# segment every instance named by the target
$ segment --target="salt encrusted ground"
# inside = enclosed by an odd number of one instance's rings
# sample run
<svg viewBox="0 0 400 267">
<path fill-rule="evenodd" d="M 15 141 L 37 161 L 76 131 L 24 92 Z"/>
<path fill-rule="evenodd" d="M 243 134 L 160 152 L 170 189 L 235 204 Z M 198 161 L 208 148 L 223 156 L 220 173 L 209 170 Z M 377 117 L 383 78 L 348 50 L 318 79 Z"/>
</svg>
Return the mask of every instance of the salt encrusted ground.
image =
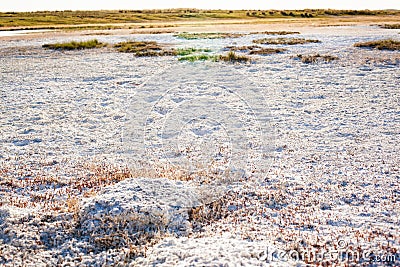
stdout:
<svg viewBox="0 0 400 267">
<path fill-rule="evenodd" d="M 395 261 L 373 264 L 398 266 L 400 262 L 400 156 L 399 53 L 352 48 L 354 42 L 392 37 L 398 38 L 397 31 L 359 26 L 354 27 L 336 27 L 299 30 L 304 37 L 320 39 L 323 43 L 292 47 L 284 54 L 260 57 L 253 64 L 228 66 L 243 75 L 263 94 L 269 122 L 274 132 L 273 145 L 269 167 L 247 180 L 238 178 L 212 206 L 208 206 L 203 212 L 183 210 L 170 218 L 180 218 L 184 232 L 160 223 L 158 229 L 152 221 L 147 240 L 137 241 L 131 236 L 121 238 L 123 234 L 112 235 L 112 228 L 96 232 L 94 217 L 98 212 L 121 207 L 128 211 L 143 205 L 151 208 L 143 216 L 151 216 L 155 206 L 161 214 L 172 214 L 180 208 L 164 200 L 162 195 L 170 192 L 171 184 L 179 183 L 179 188 L 190 188 L 197 184 L 163 180 L 167 187 L 157 184 L 158 194 L 128 195 L 124 193 L 140 188 L 121 180 L 130 175 L 118 167 L 132 161 L 145 167 L 136 176 L 145 176 L 149 158 L 142 148 L 126 144 L 126 127 L 132 127 L 132 111 L 139 118 L 148 118 L 152 111 L 130 105 L 143 95 L 140 86 L 159 70 L 182 65 L 174 58 L 135 58 L 130 55 L 104 51 L 55 52 L 42 50 L 39 45 L 59 39 L 39 39 L 1 42 L 0 163 L 1 186 L 0 229 L 0 264 L 7 266 L 50 266 L 157 265 L 173 266 L 264 265 L 304 265 L 305 261 L 282 262 L 268 252 L 279 250 L 311 250 L 315 253 L 343 249 L 366 252 L 373 248 L 375 255 L 395 255 Z M 226 45 L 250 45 L 255 36 L 246 36 L 240 39 L 183 41 L 164 33 L 160 35 L 139 35 L 137 39 L 155 40 L 180 46 L 197 46 L 217 50 Z M 307 65 L 292 59 L 293 54 L 332 54 L 340 58 L 337 62 Z M 114 176 L 111 185 L 98 194 L 87 189 L 93 183 L 100 188 L 102 182 L 92 181 L 97 174 L 105 177 L 115 170 L 122 174 Z M 98 36 L 103 40 L 114 43 L 134 36 Z M 185 201 L 199 201 L 203 197 L 187 193 Z M 153 96 L 161 96 L 170 89 L 161 87 Z M 360 259 L 359 264 L 370 265 L 369 258 Z M 170 178 L 181 173 L 167 169 Z M 56 206 L 66 202 L 68 207 L 58 210 Z M 112 238 L 100 236 L 109 230 Z M 53 194 L 58 201 L 48 200 Z M 139 249 L 133 246 L 143 241 Z M 147 173 L 157 174 L 159 169 Z M 212 211 L 221 216 L 211 216 Z"/>
<path fill-rule="evenodd" d="M 79 212 L 80 230 L 84 235 L 96 236 L 101 237 L 124 233 L 128 238 L 137 237 L 141 232 L 150 231 L 154 231 L 154 229 L 147 229 L 152 227 L 162 232 L 174 232 L 185 236 L 190 229 L 188 225 L 190 207 L 201 206 L 200 197 L 195 187 L 188 186 L 182 182 L 171 181 L 167 179 L 131 178 L 106 188 L 99 194 L 93 197 L 82 200 L 82 206 Z"/>
</svg>

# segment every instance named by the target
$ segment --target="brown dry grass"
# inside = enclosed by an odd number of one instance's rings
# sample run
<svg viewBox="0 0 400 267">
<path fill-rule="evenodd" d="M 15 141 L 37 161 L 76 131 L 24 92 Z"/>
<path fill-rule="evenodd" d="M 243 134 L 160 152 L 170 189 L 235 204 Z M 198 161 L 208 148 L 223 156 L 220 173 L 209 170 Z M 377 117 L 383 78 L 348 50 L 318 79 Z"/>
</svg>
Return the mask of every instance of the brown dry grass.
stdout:
<svg viewBox="0 0 400 267">
<path fill-rule="evenodd" d="M 231 51 L 249 51 L 257 49 L 261 49 L 263 47 L 255 45 L 254 45 L 252 46 L 227 46 L 223 48 L 226 49 L 227 49 Z"/>
<path fill-rule="evenodd" d="M 251 50 L 249 53 L 249 55 L 267 55 L 281 53 L 285 51 L 286 51 L 286 49 L 280 48 L 260 48 L 262 49 Z"/>
<path fill-rule="evenodd" d="M 302 55 L 300 54 L 293 58 L 298 59 L 302 60 L 301 61 L 301 62 L 309 64 L 310 63 L 327 62 L 331 62 L 335 60 L 338 60 L 338 57 L 330 55 L 322 55 L 318 54 L 310 55 Z"/>
<path fill-rule="evenodd" d="M 61 31 L 4 37 L 0 37 L 3 40 L 18 40 L 40 38 L 53 38 L 59 36 L 75 36 L 74 30 L 90 30 L 93 26 L 95 30 L 99 27 L 116 28 L 110 33 L 127 34 L 132 33 L 132 29 L 137 29 L 142 27 L 146 28 L 150 27 L 155 30 L 165 28 L 169 28 L 178 32 L 230 32 L 234 31 L 239 32 L 252 31 L 263 32 L 267 26 L 269 31 L 292 31 L 295 26 L 295 30 L 301 30 L 302 27 L 319 27 L 334 26 L 384 24 L 400 24 L 400 15 L 385 16 L 387 15 L 367 16 L 355 15 L 353 16 L 332 16 L 312 19 L 312 25 L 309 19 L 287 17 L 268 19 L 259 18 L 233 19 L 212 19 L 180 21 L 172 21 L 167 23 L 162 21 L 156 21 L 143 23 L 114 23 L 92 24 L 88 23 L 59 25 L 51 24 L 47 27 L 58 27 Z M 65 28 L 70 30 L 66 31 L 61 30 Z"/>
<path fill-rule="evenodd" d="M 400 29 L 400 24 L 382 24 L 378 26 L 382 28 L 385 29 Z"/>
<path fill-rule="evenodd" d="M 263 38 L 261 39 L 253 40 L 253 43 L 259 44 L 278 45 L 293 45 L 311 43 L 319 43 L 322 41 L 312 39 L 296 38 Z"/>
<path fill-rule="evenodd" d="M 60 215 L 64 218 L 69 218 L 66 227 L 58 230 L 64 231 L 67 235 L 78 239 L 87 237 L 88 233 L 81 227 L 82 223 L 81 202 L 82 197 L 95 195 L 106 186 L 115 184 L 125 179 L 133 177 L 161 177 L 174 180 L 191 181 L 202 177 L 202 183 L 212 182 L 219 176 L 210 171 L 205 169 L 194 172 L 183 170 L 176 166 L 169 166 L 164 164 L 154 165 L 143 164 L 143 167 L 133 170 L 120 166 L 115 166 L 100 162 L 76 162 L 74 165 L 79 175 L 72 177 L 68 180 L 45 174 L 45 171 L 41 171 L 29 178 L 23 179 L 16 179 L 11 166 L 0 164 L 0 189 L 0 193 L 5 193 L 5 198 L 1 199 L 0 206 L 5 205 L 23 208 L 39 207 L 45 214 Z M 99 252 L 111 249 L 122 249 L 126 251 L 125 261 L 140 256 L 146 256 L 147 248 L 158 242 L 162 238 L 169 234 L 162 229 L 157 227 L 157 217 L 154 225 L 148 225 L 148 229 L 137 228 L 134 234 L 126 233 L 125 227 L 131 227 L 131 221 L 117 221 L 114 217 L 105 215 L 100 219 L 104 225 L 108 225 L 114 230 L 109 234 L 97 233 L 90 234 L 90 241 Z M 200 232 L 205 225 L 228 216 L 230 212 L 227 207 L 228 200 L 232 201 L 234 195 L 228 194 L 199 207 L 189 208 L 189 220 L 193 226 L 193 233 Z M 20 173 L 32 173 L 30 165 L 23 165 L 17 168 Z M 48 166 L 44 163 L 43 167 Z"/>
<path fill-rule="evenodd" d="M 394 51 L 396 50 L 400 50 L 400 41 L 395 40 L 391 39 L 384 39 L 386 40 L 381 40 L 365 42 L 362 42 L 354 44 L 355 47 L 368 48 L 372 48 L 380 50 L 390 50 Z"/>
<path fill-rule="evenodd" d="M 193 33 L 184 32 L 174 35 L 175 36 L 182 39 L 192 40 L 197 39 L 219 39 L 232 38 L 236 38 L 244 36 L 246 34 L 234 33 Z"/>
<path fill-rule="evenodd" d="M 77 42 L 79 41 L 74 41 L 63 43 L 46 44 L 42 45 L 43 48 L 57 50 L 78 50 L 87 49 L 100 48 L 106 46 L 107 44 L 100 42 L 96 39 L 92 39 L 94 40 L 83 41 Z"/>
<path fill-rule="evenodd" d="M 175 31 L 173 30 L 169 30 L 161 29 L 159 30 L 140 30 L 132 31 L 131 34 L 160 34 L 175 33 Z"/>
<path fill-rule="evenodd" d="M 138 57 L 151 56 L 173 56 L 178 55 L 176 51 L 171 49 L 169 50 L 164 49 L 161 45 L 154 41 L 128 41 L 126 42 L 121 42 L 114 45 L 115 49 L 116 47 L 119 52 L 129 53 L 133 53 L 133 54 Z"/>
<path fill-rule="evenodd" d="M 250 62 L 251 60 L 251 58 L 245 55 L 241 55 L 234 53 L 236 52 L 230 51 L 228 54 L 224 55 L 220 55 L 218 58 L 218 60 L 227 62 L 232 63 L 243 63 Z"/>
<path fill-rule="evenodd" d="M 231 51 L 236 51 L 245 52 L 250 55 L 267 55 L 281 53 L 285 51 L 287 51 L 287 49 L 281 48 L 265 48 L 260 46 L 254 45 L 252 46 L 227 46 L 223 49 L 228 49 Z"/>
<path fill-rule="evenodd" d="M 36 174 L 29 178 L 20 179 L 6 175 L 11 171 L 3 167 L 2 172 L 4 172 L 4 178 L 0 180 L 0 184 L 1 190 L 4 194 L 0 206 L 7 205 L 23 208 L 41 207 L 51 211 L 72 211 L 76 210 L 78 201 L 81 197 L 86 196 L 94 195 L 105 186 L 114 184 L 132 176 L 131 172 L 126 167 L 121 167 L 109 166 L 105 164 L 88 164 L 86 163 L 76 167 L 79 168 L 82 174 L 71 178 L 67 180 L 49 175 L 44 172 L 40 174 Z M 31 173 L 30 167 L 26 165 L 17 171 L 21 173 Z"/>
<path fill-rule="evenodd" d="M 250 32 L 250 34 L 258 34 L 275 35 L 287 35 L 296 34 L 300 34 L 300 32 L 296 31 L 261 31 L 257 32 Z"/>
</svg>

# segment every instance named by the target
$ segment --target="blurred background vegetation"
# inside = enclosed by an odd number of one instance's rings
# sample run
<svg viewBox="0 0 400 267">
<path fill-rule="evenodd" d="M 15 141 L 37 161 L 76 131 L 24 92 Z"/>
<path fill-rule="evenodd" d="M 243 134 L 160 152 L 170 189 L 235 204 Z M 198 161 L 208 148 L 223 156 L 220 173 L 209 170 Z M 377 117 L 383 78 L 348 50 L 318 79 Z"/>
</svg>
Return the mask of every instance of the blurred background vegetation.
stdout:
<svg viewBox="0 0 400 267">
<path fill-rule="evenodd" d="M 193 20 L 220 19 L 258 19 L 281 18 L 317 18 L 337 16 L 367 16 L 400 15 L 400 10 L 379 10 L 375 11 L 369 10 L 323 10 L 319 9 L 297 10 L 210 10 L 188 9 L 165 9 L 163 10 L 128 10 L 74 11 L 69 10 L 61 11 L 18 12 L 0 12 L 0 30 L 13 27 L 21 29 L 22 28 L 44 28 L 53 29 L 63 25 L 107 24 L 126 23 L 161 22 Z"/>
</svg>

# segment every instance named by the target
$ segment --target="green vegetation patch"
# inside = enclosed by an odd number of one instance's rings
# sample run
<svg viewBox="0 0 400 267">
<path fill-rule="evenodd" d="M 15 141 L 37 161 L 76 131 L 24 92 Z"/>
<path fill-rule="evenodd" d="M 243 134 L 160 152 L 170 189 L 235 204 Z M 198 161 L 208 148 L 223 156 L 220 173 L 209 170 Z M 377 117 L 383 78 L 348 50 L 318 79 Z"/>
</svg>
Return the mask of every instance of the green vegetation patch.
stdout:
<svg viewBox="0 0 400 267">
<path fill-rule="evenodd" d="M 391 39 L 384 39 L 386 40 L 381 40 L 365 42 L 361 42 L 354 44 L 355 47 L 368 48 L 372 48 L 380 50 L 392 50 L 392 51 L 396 50 L 400 50 L 400 41 L 398 41 Z"/>
<path fill-rule="evenodd" d="M 319 43 L 322 41 L 318 40 L 311 39 L 297 38 L 261 38 L 263 39 L 259 39 L 253 40 L 253 43 L 259 44 L 276 45 L 293 45 L 311 43 Z"/>
<path fill-rule="evenodd" d="M 122 23 L 130 24 L 137 23 L 180 21 L 195 21 L 211 19 L 265 19 L 288 18 L 303 18 L 307 19 L 316 17 L 349 16 L 365 15 L 372 16 L 392 15 L 396 16 L 400 14 L 400 10 L 333 10 L 329 9 L 283 10 L 211 10 L 189 9 L 160 9 L 156 10 L 108 10 L 86 11 L 73 11 L 69 10 L 61 11 L 16 12 L 0 12 L 0 27 L 30 27 L 30 29 L 40 27 L 53 27 L 57 25 L 78 25 Z"/>
<path fill-rule="evenodd" d="M 203 52 L 211 52 L 211 49 L 207 49 L 191 48 L 179 48 L 177 49 L 176 50 L 176 54 L 179 56 L 186 56 L 194 53 Z"/>
<path fill-rule="evenodd" d="M 238 38 L 243 36 L 246 34 L 236 33 L 194 33 L 182 32 L 184 33 L 175 34 L 174 36 L 179 38 L 188 40 L 203 39 L 217 39 L 234 38 Z"/>
<path fill-rule="evenodd" d="M 187 61 L 191 62 L 200 61 L 204 61 L 208 60 L 213 61 L 217 61 L 218 57 L 219 56 L 204 54 L 199 54 L 197 55 L 190 55 L 181 57 L 177 60 L 182 61 Z"/>
<path fill-rule="evenodd" d="M 246 63 L 251 61 L 251 58 L 245 55 L 239 55 L 232 51 L 225 55 L 210 55 L 206 54 L 192 55 L 181 57 L 177 60 L 182 61 L 187 61 L 191 62 L 200 61 L 204 61 L 208 60 L 213 61 L 220 61 L 232 63 Z"/>
<path fill-rule="evenodd" d="M 299 54 L 293 59 L 299 59 L 304 63 L 311 64 L 309 63 L 327 62 L 331 62 L 335 60 L 338 60 L 338 57 L 330 55 L 322 55 L 318 54 L 312 55 L 303 55 Z"/>
<path fill-rule="evenodd" d="M 94 40 L 83 41 L 79 41 L 81 42 L 74 41 L 62 43 L 46 44 L 42 45 L 43 48 L 58 50 L 75 50 L 90 49 L 103 47 L 107 45 L 107 44 L 100 42 L 96 39 L 92 39 Z"/>
</svg>

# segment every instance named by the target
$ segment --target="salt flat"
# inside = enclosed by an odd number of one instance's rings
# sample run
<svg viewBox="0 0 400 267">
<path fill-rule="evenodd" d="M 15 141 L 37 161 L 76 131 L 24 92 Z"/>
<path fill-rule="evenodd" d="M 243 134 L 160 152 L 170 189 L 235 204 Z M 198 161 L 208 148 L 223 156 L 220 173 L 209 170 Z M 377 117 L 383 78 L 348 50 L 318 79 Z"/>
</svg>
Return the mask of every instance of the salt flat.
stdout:
<svg viewBox="0 0 400 267">
<path fill-rule="evenodd" d="M 373 264 L 397 266 L 400 262 L 400 157 L 399 52 L 362 49 L 351 46 L 356 42 L 398 37 L 398 31 L 358 25 L 337 27 L 299 28 L 301 34 L 293 36 L 321 40 L 321 43 L 291 46 L 282 54 L 254 57 L 254 62 L 246 64 L 231 64 L 215 62 L 178 62 L 176 57 L 139 58 L 107 49 L 61 52 L 41 49 L 43 43 L 92 38 L 94 36 L 64 36 L 1 41 L 0 46 L 1 91 L 0 113 L 0 204 L 0 264 L 7 266 L 44 265 L 101 266 L 105 265 L 158 266 L 223 266 L 306 265 L 317 261 L 283 253 L 267 254 L 278 251 L 310 251 L 315 254 L 340 250 L 366 252 L 365 256 L 350 260 L 345 257 L 326 261 L 331 265 L 345 265 L 347 261 L 369 265 L 373 255 L 387 256 L 389 260 Z M 144 196 L 142 205 L 151 208 L 144 217 L 161 208 L 160 214 L 169 214 L 194 207 L 203 211 L 179 217 L 186 231 L 177 231 L 177 225 L 169 229 L 150 220 L 148 240 L 138 240 L 131 232 L 119 242 L 125 226 L 108 225 L 116 231 L 113 237 L 94 236 L 85 228 L 86 218 L 96 215 L 95 199 L 103 194 L 115 208 L 142 207 L 138 204 L 120 203 L 108 193 L 115 189 L 133 193 L 135 186 L 119 181 L 131 176 L 144 178 L 136 181 L 142 189 L 147 178 L 165 177 L 178 183 L 177 188 L 194 191 L 187 195 L 187 201 L 172 204 L 159 195 L 161 205 L 156 205 Z M 248 45 L 264 35 L 246 35 L 240 38 L 187 40 L 178 39 L 171 34 L 118 35 L 96 36 L 99 40 L 111 43 L 127 40 L 153 40 L 172 47 L 210 48 L 216 54 L 229 45 Z M 340 59 L 329 63 L 306 64 L 292 58 L 298 54 L 332 54 Z M 172 185 L 154 183 L 158 190 L 169 194 Z M 184 180 L 186 173 L 195 173 L 195 179 Z M 104 180 L 95 180 L 96 175 L 105 176 Z M 91 183 L 95 184 L 96 190 L 90 191 Z"/>
</svg>

